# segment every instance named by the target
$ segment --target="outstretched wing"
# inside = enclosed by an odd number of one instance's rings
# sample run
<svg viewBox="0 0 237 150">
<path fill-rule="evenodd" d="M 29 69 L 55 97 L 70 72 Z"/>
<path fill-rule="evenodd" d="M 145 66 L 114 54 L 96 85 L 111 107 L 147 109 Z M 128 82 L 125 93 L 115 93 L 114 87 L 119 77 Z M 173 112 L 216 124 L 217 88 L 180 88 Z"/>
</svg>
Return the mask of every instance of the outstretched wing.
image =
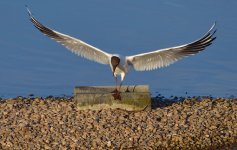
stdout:
<svg viewBox="0 0 237 150">
<path fill-rule="evenodd" d="M 165 67 L 185 57 L 196 54 L 197 53 L 204 50 L 207 46 L 211 45 L 212 43 L 216 38 L 214 35 L 216 31 L 214 28 L 215 26 L 215 22 L 213 25 L 207 33 L 201 38 L 195 41 L 188 44 L 185 44 L 180 46 L 162 49 L 146 53 L 144 53 L 132 56 L 127 56 L 126 59 L 129 65 L 133 66 L 134 69 L 138 71 L 142 71 L 158 69 L 158 68 Z"/>
<path fill-rule="evenodd" d="M 73 37 L 66 35 L 51 29 L 43 25 L 37 20 L 35 18 L 32 14 L 28 8 L 27 8 L 30 18 L 30 20 L 37 29 L 43 33 L 57 42 L 61 43 L 63 45 L 68 49 L 74 53 L 78 55 L 93 61 L 103 64 L 109 64 L 111 54 L 105 52 L 82 41 Z"/>
</svg>

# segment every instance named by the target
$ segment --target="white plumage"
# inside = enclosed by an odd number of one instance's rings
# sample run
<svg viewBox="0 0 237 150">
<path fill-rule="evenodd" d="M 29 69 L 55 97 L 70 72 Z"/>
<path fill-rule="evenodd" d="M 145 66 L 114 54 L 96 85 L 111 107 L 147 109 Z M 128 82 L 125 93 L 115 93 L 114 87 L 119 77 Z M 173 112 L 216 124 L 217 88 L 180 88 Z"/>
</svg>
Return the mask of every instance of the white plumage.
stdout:
<svg viewBox="0 0 237 150">
<path fill-rule="evenodd" d="M 49 37 L 58 42 L 74 53 L 80 56 L 88 59 L 102 64 L 106 64 L 110 65 L 112 72 L 115 77 L 117 82 L 117 76 L 121 75 L 121 84 L 124 79 L 126 75 L 129 70 L 129 68 L 133 68 L 138 71 L 145 71 L 152 70 L 168 66 L 173 63 L 183 58 L 188 56 L 193 55 L 203 50 L 208 46 L 212 44 L 212 42 L 217 37 L 213 37 L 216 31 L 214 28 L 216 23 L 214 23 L 208 32 L 204 36 L 197 40 L 193 42 L 186 44 L 174 47 L 166 48 L 136 55 L 123 57 L 117 54 L 110 54 L 99 49 L 80 40 L 65 34 L 58 32 L 47 27 L 43 25 L 38 21 L 35 18 L 31 13 L 27 7 L 31 22 L 33 23 L 36 28 Z"/>
</svg>

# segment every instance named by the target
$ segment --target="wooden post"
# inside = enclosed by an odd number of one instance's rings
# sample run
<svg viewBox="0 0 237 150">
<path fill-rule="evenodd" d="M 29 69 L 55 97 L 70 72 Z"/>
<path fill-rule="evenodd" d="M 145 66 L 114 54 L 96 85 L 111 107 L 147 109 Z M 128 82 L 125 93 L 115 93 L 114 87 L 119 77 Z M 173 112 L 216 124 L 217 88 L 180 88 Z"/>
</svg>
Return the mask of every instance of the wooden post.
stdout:
<svg viewBox="0 0 237 150">
<path fill-rule="evenodd" d="M 75 87 L 74 92 L 74 99 L 77 104 L 77 108 L 80 110 L 90 109 L 95 110 L 107 109 L 109 108 L 113 109 L 117 108 L 124 109 L 130 111 L 137 111 L 147 109 L 151 109 L 151 99 L 148 85 L 126 86 L 126 85 L 121 87 L 120 94 L 121 100 L 117 99 L 113 94 L 115 94 L 111 92 L 115 90 L 115 86 L 83 86 Z"/>
</svg>

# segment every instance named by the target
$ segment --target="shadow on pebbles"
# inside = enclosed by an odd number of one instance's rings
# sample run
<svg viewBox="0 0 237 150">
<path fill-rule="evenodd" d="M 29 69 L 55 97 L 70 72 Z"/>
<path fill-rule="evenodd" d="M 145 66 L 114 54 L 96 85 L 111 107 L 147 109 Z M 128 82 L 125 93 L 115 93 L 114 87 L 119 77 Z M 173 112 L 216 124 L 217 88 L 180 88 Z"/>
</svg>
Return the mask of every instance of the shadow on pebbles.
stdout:
<svg viewBox="0 0 237 150">
<path fill-rule="evenodd" d="M 116 109 L 110 109 L 97 111 L 93 110 L 78 111 L 75 104 L 71 98 L 56 98 L 52 97 L 44 98 L 27 98 L 19 97 L 14 99 L 0 100 L 0 149 L 237 149 L 237 100 L 233 99 L 221 99 L 209 100 L 211 99 L 195 100 L 191 99 L 173 103 L 163 107 L 156 107 L 149 111 L 132 112 Z"/>
</svg>

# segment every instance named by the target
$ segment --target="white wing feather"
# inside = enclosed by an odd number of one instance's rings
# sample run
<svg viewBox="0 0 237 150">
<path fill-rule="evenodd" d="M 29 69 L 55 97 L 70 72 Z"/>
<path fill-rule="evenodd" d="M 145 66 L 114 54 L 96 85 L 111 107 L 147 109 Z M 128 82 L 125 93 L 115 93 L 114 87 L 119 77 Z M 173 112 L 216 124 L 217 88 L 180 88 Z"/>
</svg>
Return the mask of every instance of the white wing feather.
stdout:
<svg viewBox="0 0 237 150">
<path fill-rule="evenodd" d="M 146 53 L 138 54 L 139 55 L 127 56 L 126 59 L 127 63 L 132 66 L 135 70 L 139 71 L 152 70 L 167 66 L 183 58 L 188 56 L 193 55 L 203 50 L 208 46 L 212 44 L 212 41 L 216 39 L 217 38 L 212 36 L 215 34 L 216 30 L 214 30 L 215 24 L 216 23 L 214 23 L 210 30 L 201 38 L 195 41 L 188 44 L 186 44 L 174 47 L 162 49 Z"/>
<path fill-rule="evenodd" d="M 109 64 L 110 58 L 111 58 L 111 54 L 105 52 L 82 41 L 73 37 L 66 35 L 51 29 L 43 25 L 38 21 L 35 18 L 28 9 L 28 11 L 30 18 L 31 21 L 37 29 L 43 33 L 57 42 L 61 43 L 63 45 L 68 49 L 74 53 L 78 55 L 93 61 L 103 64 Z"/>
</svg>

